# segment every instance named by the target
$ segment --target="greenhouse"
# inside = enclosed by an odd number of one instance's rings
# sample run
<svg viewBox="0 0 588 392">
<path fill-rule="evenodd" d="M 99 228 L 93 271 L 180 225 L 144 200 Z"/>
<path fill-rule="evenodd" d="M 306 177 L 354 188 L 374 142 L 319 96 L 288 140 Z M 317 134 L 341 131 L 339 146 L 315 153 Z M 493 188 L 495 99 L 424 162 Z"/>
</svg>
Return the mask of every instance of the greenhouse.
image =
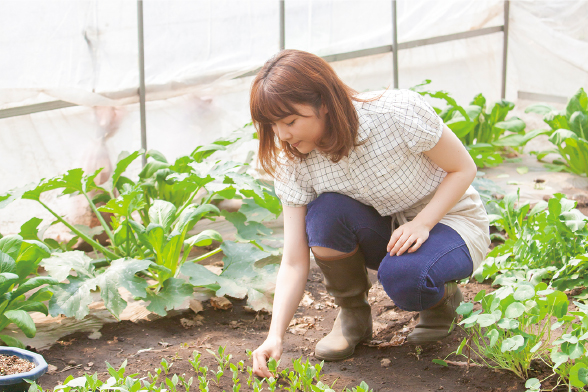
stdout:
<svg viewBox="0 0 588 392">
<path fill-rule="evenodd" d="M 588 383 L 588 279 L 588 34 L 588 2 L 580 0 L 243 0 L 29 1 L 0 2 L 0 43 L 4 59 L 0 67 L 0 391 L 348 391 L 584 391 Z"/>
</svg>

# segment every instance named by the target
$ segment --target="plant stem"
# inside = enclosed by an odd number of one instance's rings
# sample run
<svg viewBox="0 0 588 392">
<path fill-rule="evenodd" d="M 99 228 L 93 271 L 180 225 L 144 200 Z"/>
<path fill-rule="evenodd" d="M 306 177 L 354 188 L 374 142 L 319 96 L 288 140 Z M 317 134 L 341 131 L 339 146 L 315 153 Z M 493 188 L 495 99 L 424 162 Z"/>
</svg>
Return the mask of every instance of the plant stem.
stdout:
<svg viewBox="0 0 588 392">
<path fill-rule="evenodd" d="M 66 221 L 60 216 L 52 210 L 45 204 L 39 200 L 37 201 L 45 208 L 55 217 L 62 223 L 96 249 L 103 253 L 106 256 L 114 260 L 120 257 L 114 253 L 103 246 L 77 229 Z"/>
<path fill-rule="evenodd" d="M 192 262 L 197 263 L 209 257 L 222 251 L 221 247 L 218 248 L 196 258 L 191 260 L 187 260 L 186 262 Z"/>
<path fill-rule="evenodd" d="M 116 245 L 114 240 L 114 236 L 110 228 L 104 220 L 101 214 L 98 210 L 85 191 L 81 191 L 86 198 L 91 208 L 100 222 L 111 241 L 112 246 L 116 248 Z"/>
</svg>

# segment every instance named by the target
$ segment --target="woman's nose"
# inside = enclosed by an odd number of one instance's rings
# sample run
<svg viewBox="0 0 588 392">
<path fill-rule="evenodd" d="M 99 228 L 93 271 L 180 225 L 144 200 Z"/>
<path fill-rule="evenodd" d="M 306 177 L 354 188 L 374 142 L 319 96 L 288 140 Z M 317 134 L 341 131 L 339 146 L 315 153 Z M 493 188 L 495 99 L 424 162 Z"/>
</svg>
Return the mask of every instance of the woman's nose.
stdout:
<svg viewBox="0 0 588 392">
<path fill-rule="evenodd" d="M 285 126 L 276 125 L 276 128 L 279 139 L 283 141 L 287 141 L 287 140 L 291 139 L 292 136 Z"/>
</svg>

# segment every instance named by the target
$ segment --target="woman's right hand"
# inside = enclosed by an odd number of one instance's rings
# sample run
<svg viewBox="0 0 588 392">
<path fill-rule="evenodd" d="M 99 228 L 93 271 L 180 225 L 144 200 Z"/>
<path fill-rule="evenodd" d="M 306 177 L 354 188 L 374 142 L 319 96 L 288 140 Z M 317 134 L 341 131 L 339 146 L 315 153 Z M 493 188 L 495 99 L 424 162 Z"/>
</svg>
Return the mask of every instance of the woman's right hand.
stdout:
<svg viewBox="0 0 588 392">
<path fill-rule="evenodd" d="M 280 359 L 283 349 L 282 340 L 280 339 L 268 337 L 252 354 L 253 362 L 253 372 L 256 376 L 269 378 L 274 376 L 269 371 L 267 365 L 268 358 L 274 358 L 276 361 Z"/>
</svg>

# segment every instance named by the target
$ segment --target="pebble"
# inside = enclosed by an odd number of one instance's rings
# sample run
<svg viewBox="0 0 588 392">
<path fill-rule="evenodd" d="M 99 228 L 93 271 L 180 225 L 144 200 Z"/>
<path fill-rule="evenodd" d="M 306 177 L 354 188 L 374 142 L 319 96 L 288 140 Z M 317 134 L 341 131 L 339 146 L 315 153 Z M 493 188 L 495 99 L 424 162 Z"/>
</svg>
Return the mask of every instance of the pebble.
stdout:
<svg viewBox="0 0 588 392">
<path fill-rule="evenodd" d="M 76 361 L 74 360 L 69 360 L 67 364 L 71 366 L 73 366 L 77 365 Z"/>
<path fill-rule="evenodd" d="M 385 358 L 381 360 L 381 366 L 384 367 L 389 367 L 391 363 L 390 359 L 386 358 Z"/>
</svg>

